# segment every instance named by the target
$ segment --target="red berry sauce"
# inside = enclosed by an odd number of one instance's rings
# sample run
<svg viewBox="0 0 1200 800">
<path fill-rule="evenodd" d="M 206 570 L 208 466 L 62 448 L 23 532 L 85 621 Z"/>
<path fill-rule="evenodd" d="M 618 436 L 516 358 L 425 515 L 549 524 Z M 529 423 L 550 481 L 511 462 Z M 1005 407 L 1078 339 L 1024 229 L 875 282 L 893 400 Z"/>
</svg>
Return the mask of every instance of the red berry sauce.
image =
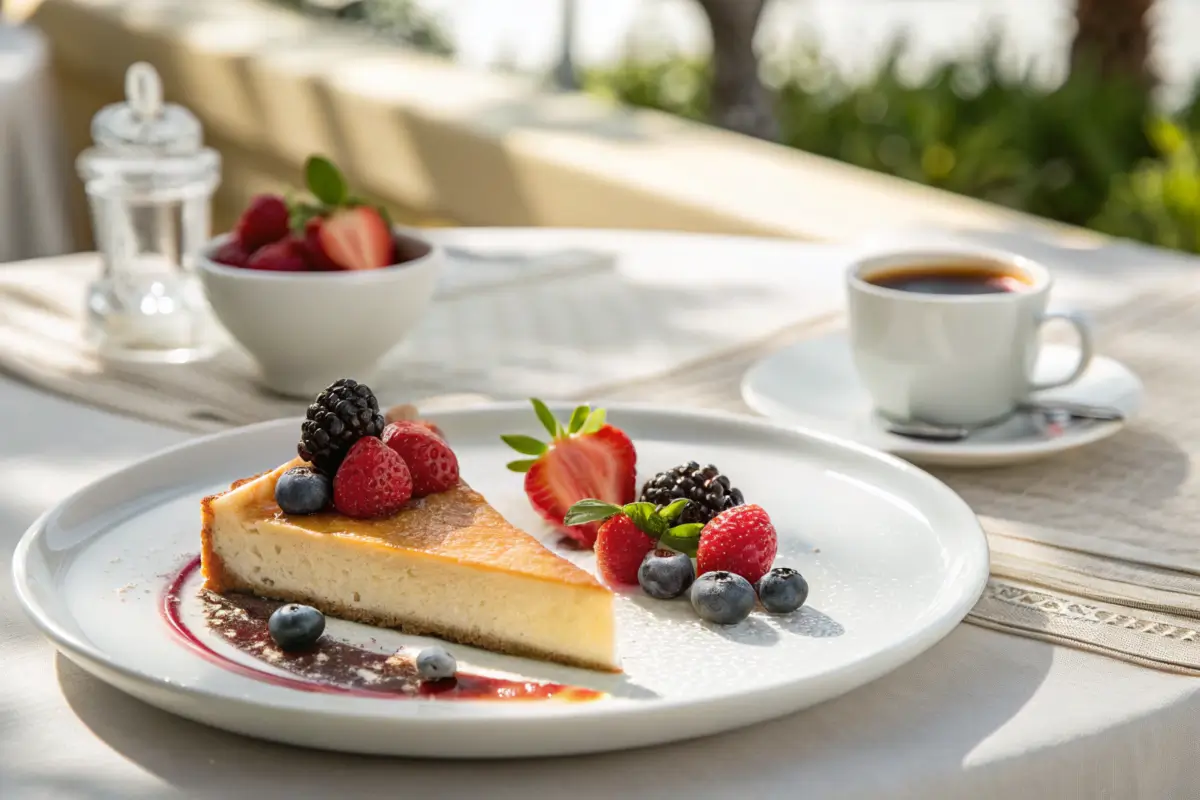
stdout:
<svg viewBox="0 0 1200 800">
<path fill-rule="evenodd" d="M 425 683 L 418 680 L 413 659 L 415 652 L 381 653 L 336 640 L 327 634 L 308 652 L 288 653 L 275 646 L 266 627 L 271 613 L 283 603 L 241 594 L 224 596 L 200 590 L 206 625 L 240 651 L 291 675 L 286 676 L 238 662 L 212 649 L 184 620 L 181 611 L 186 583 L 200 567 L 199 556 L 188 563 L 172 580 L 163 597 L 161 612 L 169 627 L 188 645 L 209 660 L 235 672 L 280 686 L 303 691 L 385 699 L 424 698 L 443 700 L 547 700 L 586 701 L 603 697 L 602 693 L 584 688 L 551 683 L 503 679 L 459 671 L 453 679 Z"/>
</svg>

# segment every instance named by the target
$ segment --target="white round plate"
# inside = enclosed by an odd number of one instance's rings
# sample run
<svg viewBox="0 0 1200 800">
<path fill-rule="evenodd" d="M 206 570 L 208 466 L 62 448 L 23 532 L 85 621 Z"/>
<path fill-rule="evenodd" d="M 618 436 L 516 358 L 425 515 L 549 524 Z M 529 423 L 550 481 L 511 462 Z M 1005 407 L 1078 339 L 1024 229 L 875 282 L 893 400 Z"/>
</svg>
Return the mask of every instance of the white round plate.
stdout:
<svg viewBox="0 0 1200 800">
<path fill-rule="evenodd" d="M 991 467 L 1032 461 L 1099 441 L 1117 433 L 1139 410 L 1143 393 L 1142 381 L 1121 363 L 1102 356 L 1094 357 L 1084 376 L 1072 385 L 1038 394 L 1038 401 L 1066 400 L 1116 408 L 1126 415 L 1122 422 L 1075 422 L 1060 430 L 1042 431 L 1021 416 L 972 434 L 968 439 L 955 442 L 924 441 L 895 435 L 884 429 L 853 366 L 849 342 L 843 331 L 798 343 L 766 356 L 746 372 L 742 382 L 742 397 L 751 408 L 780 424 L 809 427 L 902 457 L 915 463 L 932 466 Z M 1045 381 L 1069 372 L 1077 362 L 1077 348 L 1045 344 L 1036 366 L 1036 379 Z"/>
<path fill-rule="evenodd" d="M 891 671 L 934 644 L 962 620 L 981 592 L 988 574 L 988 550 L 977 520 L 963 501 L 937 480 L 900 460 L 817 434 L 788 430 L 751 418 L 610 406 L 608 420 L 626 430 L 638 447 L 639 479 L 688 460 L 716 463 L 770 513 L 781 535 L 777 565 L 792 565 L 806 574 L 812 588 L 808 604 L 793 616 L 771 617 L 758 610 L 740 625 L 724 628 L 701 623 L 686 600 L 654 601 L 635 588 L 618 594 L 617 612 L 623 675 L 602 674 L 451 645 L 462 669 L 489 670 L 603 690 L 609 695 L 589 702 L 378 699 L 297 690 L 232 671 L 202 657 L 173 633 L 161 614 L 165 585 L 198 550 L 199 500 L 236 480 L 273 467 L 293 455 L 300 421 L 280 420 L 199 439 L 143 460 L 87 487 L 45 515 L 24 536 L 14 557 L 15 587 L 27 612 L 66 656 L 104 681 L 169 712 L 247 735 L 313 747 L 366 753 L 451 758 L 543 756 L 622 749 L 711 734 L 786 714 L 849 691 Z M 557 538 L 538 521 L 523 495 L 522 477 L 504 469 L 511 456 L 499 433 L 538 433 L 537 421 L 526 404 L 504 404 L 432 415 L 454 446 L 466 479 L 515 523 L 557 548 Z M 384 650 L 426 640 L 330 619 L 328 634 Z M 185 587 L 184 615 L 196 619 L 198 579 Z M 239 659 L 245 656 L 210 632 L 206 643 Z M 587 568 L 594 566 L 592 553 L 564 550 L 563 555 Z"/>
</svg>

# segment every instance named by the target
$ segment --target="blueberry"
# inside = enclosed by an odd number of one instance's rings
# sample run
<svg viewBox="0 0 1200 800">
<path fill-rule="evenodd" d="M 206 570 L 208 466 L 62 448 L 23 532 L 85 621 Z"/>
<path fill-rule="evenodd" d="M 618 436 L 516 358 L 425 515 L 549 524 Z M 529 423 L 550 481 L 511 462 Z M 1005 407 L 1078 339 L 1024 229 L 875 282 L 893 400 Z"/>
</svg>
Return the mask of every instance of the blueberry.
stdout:
<svg viewBox="0 0 1200 800">
<path fill-rule="evenodd" d="M 761 577 L 756 586 L 759 600 L 767 612 L 778 614 L 789 613 L 801 607 L 807 599 L 809 588 L 806 580 L 797 570 L 787 567 L 776 567 Z"/>
<path fill-rule="evenodd" d="M 691 587 L 690 600 L 697 614 L 704 620 L 721 625 L 735 625 L 748 617 L 755 604 L 755 596 L 754 589 L 746 579 L 738 575 L 724 571 L 712 571 L 704 574 L 697 578 Z"/>
<path fill-rule="evenodd" d="M 325 627 L 325 617 L 320 611 L 312 607 L 298 604 L 289 604 L 278 607 L 271 615 L 268 621 L 268 630 L 273 641 L 284 651 L 298 651 L 307 649 L 313 646 L 321 636 Z"/>
<path fill-rule="evenodd" d="M 646 554 L 638 570 L 638 580 L 645 593 L 657 599 L 670 599 L 680 596 L 694 581 L 694 570 L 691 558 L 685 554 L 665 549 L 652 551 Z"/>
<path fill-rule="evenodd" d="M 327 507 L 332 499 L 332 489 L 330 480 L 324 475 L 309 467 L 294 467 L 280 476 L 275 488 L 275 501 L 286 514 L 302 515 L 315 513 Z"/>
<path fill-rule="evenodd" d="M 417 655 L 415 661 L 419 677 L 426 681 L 436 681 L 454 677 L 457 670 L 456 658 L 443 648 L 435 645 L 422 649 Z"/>
</svg>

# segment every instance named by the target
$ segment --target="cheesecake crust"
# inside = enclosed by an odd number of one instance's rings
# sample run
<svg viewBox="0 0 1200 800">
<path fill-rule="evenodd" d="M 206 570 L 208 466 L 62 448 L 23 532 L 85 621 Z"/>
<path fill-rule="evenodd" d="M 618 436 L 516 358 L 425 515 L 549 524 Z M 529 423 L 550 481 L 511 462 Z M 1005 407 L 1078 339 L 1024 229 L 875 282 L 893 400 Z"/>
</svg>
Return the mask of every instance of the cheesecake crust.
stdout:
<svg viewBox="0 0 1200 800">
<path fill-rule="evenodd" d="M 324 599 L 319 599 L 300 592 L 276 591 L 266 594 L 259 587 L 234 579 L 219 594 L 242 592 L 284 602 L 310 605 L 335 618 L 396 630 L 413 636 L 430 636 L 503 654 L 540 660 L 609 673 L 619 673 L 623 671 L 609 663 L 587 661 L 565 657 L 561 654 L 530 647 L 515 646 L 498 638 L 421 620 L 377 615 L 366 610 Z"/>
</svg>

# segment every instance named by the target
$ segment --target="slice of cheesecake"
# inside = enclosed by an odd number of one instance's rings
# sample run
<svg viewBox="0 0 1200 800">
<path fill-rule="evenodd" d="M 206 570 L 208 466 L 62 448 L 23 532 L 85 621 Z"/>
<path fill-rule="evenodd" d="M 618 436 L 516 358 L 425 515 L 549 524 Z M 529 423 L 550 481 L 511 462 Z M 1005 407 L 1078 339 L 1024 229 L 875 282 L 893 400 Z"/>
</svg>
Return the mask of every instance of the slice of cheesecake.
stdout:
<svg viewBox="0 0 1200 800">
<path fill-rule="evenodd" d="M 274 488 L 281 474 L 302 462 L 296 460 L 202 501 L 202 560 L 207 589 L 220 593 L 235 591 L 312 605 L 328 615 L 513 654 L 606 671 L 621 671 L 616 660 L 612 593 L 591 576 L 506 521 L 481 495 L 462 483 L 448 491 L 413 500 L 396 515 L 383 519 L 358 520 L 333 512 L 288 517 L 274 501 Z"/>
</svg>

